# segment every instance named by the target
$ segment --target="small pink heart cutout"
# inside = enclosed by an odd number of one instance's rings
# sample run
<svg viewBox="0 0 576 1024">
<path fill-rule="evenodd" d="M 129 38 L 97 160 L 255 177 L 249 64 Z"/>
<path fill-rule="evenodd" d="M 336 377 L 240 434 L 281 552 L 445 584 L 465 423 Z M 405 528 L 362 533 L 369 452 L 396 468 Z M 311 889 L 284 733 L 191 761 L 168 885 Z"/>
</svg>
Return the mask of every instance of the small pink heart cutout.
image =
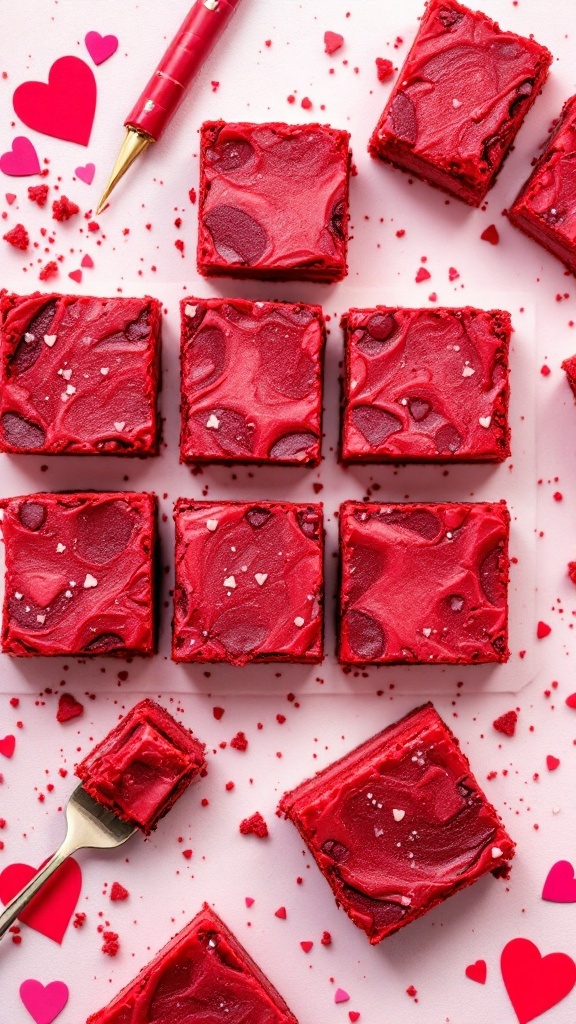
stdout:
<svg viewBox="0 0 576 1024">
<path fill-rule="evenodd" d="M 30 176 L 40 173 L 41 168 L 38 156 L 35 147 L 29 139 L 23 136 L 16 136 L 13 141 L 11 150 L 6 152 L 0 156 L 0 170 L 7 175 L 12 176 Z"/>
<path fill-rule="evenodd" d="M 94 178 L 96 168 L 93 163 L 89 163 L 84 166 L 80 166 L 75 169 L 75 173 L 78 178 L 87 185 L 91 185 Z"/>
<path fill-rule="evenodd" d="M 22 983 L 19 990 L 22 1003 L 36 1024 L 52 1024 L 67 1004 L 69 997 L 69 990 L 66 984 L 60 981 L 54 981 L 45 986 L 40 982 L 34 979 L 28 979 Z"/>
<path fill-rule="evenodd" d="M 550 870 L 543 887 L 542 898 L 547 901 L 558 903 L 576 903 L 576 881 L 574 868 L 569 861 L 562 860 L 555 863 Z"/>
<path fill-rule="evenodd" d="M 95 30 L 87 33 L 85 40 L 86 47 L 92 59 L 97 66 L 103 63 L 113 55 L 118 48 L 119 42 L 116 36 L 112 35 L 103 36 Z"/>
</svg>

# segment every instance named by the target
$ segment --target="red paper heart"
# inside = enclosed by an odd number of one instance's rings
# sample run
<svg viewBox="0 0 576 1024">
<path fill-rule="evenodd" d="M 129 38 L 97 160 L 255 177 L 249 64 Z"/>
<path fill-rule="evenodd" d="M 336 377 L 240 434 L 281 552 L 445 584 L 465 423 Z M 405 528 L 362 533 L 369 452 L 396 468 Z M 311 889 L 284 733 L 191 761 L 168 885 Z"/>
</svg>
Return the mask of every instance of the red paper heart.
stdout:
<svg viewBox="0 0 576 1024">
<path fill-rule="evenodd" d="M 41 168 L 38 156 L 35 148 L 30 140 L 23 136 L 16 136 L 13 141 L 11 150 L 3 154 L 0 158 L 0 170 L 7 175 L 12 176 L 30 176 L 40 173 Z"/>
<path fill-rule="evenodd" d="M 119 43 L 117 37 L 113 35 L 103 36 L 95 30 L 87 33 L 85 40 L 86 47 L 95 64 L 99 65 L 111 57 L 117 50 Z"/>
<path fill-rule="evenodd" d="M 556 1005 L 569 994 L 576 983 L 576 963 L 565 953 L 552 953 L 542 957 L 536 945 L 527 939 L 517 938 L 510 941 L 504 948 L 501 955 L 501 970 L 507 992 L 520 1024 L 527 1024 L 546 1011 Z"/>
<path fill-rule="evenodd" d="M 14 93 L 13 104 L 16 114 L 28 127 L 57 138 L 88 146 L 96 107 L 96 82 L 93 72 L 87 63 L 75 56 L 66 56 L 57 60 L 50 69 L 48 84 L 32 81 L 21 84 Z"/>
<path fill-rule="evenodd" d="M 60 981 L 55 981 L 45 986 L 40 982 L 34 979 L 28 979 L 22 983 L 19 990 L 22 1003 L 36 1024 L 51 1024 L 66 1006 L 69 996 L 69 990 L 66 984 Z"/>
<path fill-rule="evenodd" d="M 480 959 L 473 964 L 466 967 L 465 972 L 466 977 L 480 984 L 485 984 L 487 977 L 487 965 L 485 961 Z"/>
<path fill-rule="evenodd" d="M 16 740 L 14 735 L 8 735 L 0 740 L 0 753 L 4 756 L 9 759 L 13 756 L 15 750 Z"/>
<path fill-rule="evenodd" d="M 576 903 L 576 881 L 574 868 L 570 862 L 563 860 L 555 863 L 550 870 L 543 887 L 542 898 L 547 901 L 559 903 Z"/>
<path fill-rule="evenodd" d="M 28 906 L 19 916 L 19 920 L 57 943 L 61 944 L 80 895 L 82 884 L 82 875 L 80 867 L 74 859 L 68 858 L 33 899 Z M 36 874 L 38 870 L 26 864 L 18 863 L 8 866 L 0 875 L 0 899 L 5 906 Z"/>
</svg>

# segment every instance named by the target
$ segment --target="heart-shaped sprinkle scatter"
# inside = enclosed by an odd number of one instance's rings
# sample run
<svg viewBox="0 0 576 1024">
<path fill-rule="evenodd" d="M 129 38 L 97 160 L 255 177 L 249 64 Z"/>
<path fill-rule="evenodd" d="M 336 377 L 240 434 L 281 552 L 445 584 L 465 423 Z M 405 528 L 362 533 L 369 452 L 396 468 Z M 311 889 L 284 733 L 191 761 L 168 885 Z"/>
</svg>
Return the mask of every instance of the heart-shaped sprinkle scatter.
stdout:
<svg viewBox="0 0 576 1024">
<path fill-rule="evenodd" d="M 555 863 L 550 870 L 543 887 L 542 898 L 547 901 L 558 903 L 576 903 L 576 881 L 574 867 L 569 861 L 562 860 Z"/>
<path fill-rule="evenodd" d="M 552 632 L 552 628 L 546 623 L 540 620 L 537 625 L 537 638 L 542 639 L 548 636 Z"/>
<path fill-rule="evenodd" d="M 19 920 L 57 943 L 61 943 L 79 898 L 82 885 L 82 876 L 80 867 L 74 859 L 69 858 L 57 870 L 19 916 Z M 7 866 L 0 875 L 0 899 L 5 906 L 36 874 L 37 870 L 29 865 L 18 863 Z"/>
<path fill-rule="evenodd" d="M 313 942 L 311 941 L 302 941 L 301 940 L 300 945 L 302 949 L 305 953 L 309 953 L 313 947 Z"/>
<path fill-rule="evenodd" d="M 572 709 L 576 709 L 576 693 L 573 693 L 567 697 L 565 702 L 568 707 Z"/>
<path fill-rule="evenodd" d="M 81 267 L 86 268 L 94 268 L 94 263 L 92 257 L 86 253 L 82 259 L 81 263 Z"/>
<path fill-rule="evenodd" d="M 16 136 L 13 141 L 11 150 L 5 153 L 0 156 L 0 170 L 7 175 L 12 176 L 30 176 L 40 173 L 41 168 L 38 156 L 35 148 L 30 140 L 23 136 Z"/>
<path fill-rule="evenodd" d="M 15 91 L 13 98 L 14 109 L 18 117 L 29 127 L 44 134 L 83 145 L 88 145 L 92 129 L 96 105 L 96 83 L 93 72 L 87 63 L 75 56 L 66 56 L 55 61 L 49 72 L 48 83 L 33 81 L 23 83 Z"/>
<path fill-rule="evenodd" d="M 505 946 L 501 955 L 501 968 L 503 980 L 509 997 L 520 1024 L 527 1024 L 557 1004 L 569 994 L 576 983 L 576 965 L 568 954 L 557 952 L 542 956 L 534 943 L 524 938 L 517 938 L 512 940 Z"/>
<path fill-rule="evenodd" d="M 69 278 L 76 282 L 76 283 L 80 284 L 82 280 L 82 270 L 75 270 L 68 274 Z"/>
<path fill-rule="evenodd" d="M 480 959 L 474 963 L 467 966 L 465 972 L 466 977 L 480 984 L 485 984 L 487 977 L 487 965 L 485 961 Z"/>
<path fill-rule="evenodd" d="M 357 1022 L 360 1018 L 360 1013 L 357 1011 L 349 1011 L 349 1019 L 352 1023 Z"/>
<path fill-rule="evenodd" d="M 11 735 L 7 735 L 2 739 L 0 739 L 0 754 L 9 759 L 13 756 L 15 750 L 16 742 L 15 736 Z"/>
<path fill-rule="evenodd" d="M 34 979 L 29 979 L 20 984 L 20 997 L 24 1006 L 36 1024 L 52 1024 L 67 1004 L 69 996 L 69 990 L 65 983 L 60 981 L 54 981 L 45 986 L 40 982 Z"/>
<path fill-rule="evenodd" d="M 16 194 L 8 193 L 6 193 L 5 196 L 8 205 L 12 205 L 15 201 L 17 198 Z"/>
<path fill-rule="evenodd" d="M 552 755 L 548 755 L 546 759 L 546 766 L 549 771 L 553 771 L 557 769 L 560 764 L 560 760 L 556 757 Z"/>
<path fill-rule="evenodd" d="M 89 54 L 96 65 L 100 65 L 110 58 L 115 53 L 118 48 L 119 42 L 116 36 L 112 35 L 103 36 L 99 33 L 95 31 L 89 31 L 85 38 L 85 44 Z"/>
<path fill-rule="evenodd" d="M 94 178 L 96 169 L 94 163 L 89 163 L 84 166 L 79 166 L 75 169 L 75 173 L 79 180 L 80 180 L 88 185 L 91 185 Z"/>
<path fill-rule="evenodd" d="M 334 1002 L 337 1004 L 343 1003 L 349 1001 L 350 995 L 346 991 L 341 988 L 337 988 L 334 998 Z"/>
<path fill-rule="evenodd" d="M 255 903 L 254 899 L 250 897 L 246 897 L 245 900 L 246 907 L 249 908 Z"/>
</svg>

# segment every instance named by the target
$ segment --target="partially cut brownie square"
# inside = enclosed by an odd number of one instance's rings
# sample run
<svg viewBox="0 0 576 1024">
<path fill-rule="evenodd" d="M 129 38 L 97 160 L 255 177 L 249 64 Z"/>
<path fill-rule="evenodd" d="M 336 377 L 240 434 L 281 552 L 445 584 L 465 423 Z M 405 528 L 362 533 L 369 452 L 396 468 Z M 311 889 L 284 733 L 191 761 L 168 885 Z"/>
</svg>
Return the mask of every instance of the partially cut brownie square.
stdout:
<svg viewBox="0 0 576 1024">
<path fill-rule="evenodd" d="M 352 309 L 341 318 L 345 334 L 345 367 L 343 397 L 342 454 L 343 462 L 449 462 L 461 461 L 502 462 L 510 453 L 508 358 L 511 324 L 509 313 L 498 310 L 485 311 L 469 308 L 410 309 L 380 306 L 370 309 Z"/>
<path fill-rule="evenodd" d="M 509 513 L 505 503 L 418 503 L 378 504 L 349 501 L 340 507 L 340 551 L 341 563 L 339 659 L 346 664 L 448 663 L 465 665 L 508 661 L 508 559 Z"/>
<path fill-rule="evenodd" d="M 294 823 L 333 891 L 337 903 L 367 935 L 374 945 L 491 871 L 497 877 L 507 877 L 515 846 L 473 775 L 469 763 L 452 733 L 429 702 L 412 712 L 283 797 L 278 810 Z"/>
<path fill-rule="evenodd" d="M 325 339 L 325 325 L 321 307 L 285 302 L 263 302 L 240 299 L 208 299 L 186 298 L 181 303 L 181 357 L 182 379 L 181 408 L 181 459 L 185 462 L 260 462 L 271 464 L 316 465 L 320 462 L 322 406 L 322 376 Z"/>
<path fill-rule="evenodd" d="M 110 732 L 76 767 L 76 774 L 82 781 L 84 789 L 99 803 L 106 807 L 123 820 L 132 823 L 147 835 L 156 828 L 159 820 L 166 815 L 176 801 L 195 778 L 206 771 L 205 746 L 180 724 L 162 707 L 150 699 L 145 699 L 133 707 Z"/>
<path fill-rule="evenodd" d="M 222 121 L 208 121 L 201 127 L 198 257 L 198 270 L 202 275 L 283 280 L 339 281 L 346 273 L 349 174 L 350 170 L 349 133 L 318 124 L 294 126 L 281 123 L 226 123 Z"/>
<path fill-rule="evenodd" d="M 100 298 L 50 293 L 25 296 L 3 293 L 0 297 L 0 451 L 24 454 L 50 454 L 150 456 L 158 453 L 159 429 L 157 409 L 160 375 L 160 349 L 161 305 L 155 298 Z"/>
<path fill-rule="evenodd" d="M 236 666 L 256 661 L 319 663 L 323 655 L 323 523 L 322 506 L 273 502 L 216 502 L 179 499 L 175 507 L 176 539 L 174 613 L 172 658 L 178 662 L 227 662 Z"/>
<path fill-rule="evenodd" d="M 370 141 L 370 154 L 414 175 L 473 206 L 479 206 L 492 186 L 525 116 L 539 93 L 547 77 L 552 56 L 548 50 L 531 39 L 503 30 L 483 13 L 473 11 L 453 0 L 428 0 L 412 47 L 398 76 L 386 107 Z"/>
<path fill-rule="evenodd" d="M 155 609 L 155 552 L 157 528 L 156 495 L 145 493 L 121 492 L 81 492 L 73 493 L 41 493 L 0 500 L 6 567 L 2 636 L 2 652 L 15 656 L 98 655 L 152 655 L 156 648 Z"/>
<path fill-rule="evenodd" d="M 511 223 L 541 245 L 565 264 L 572 273 L 576 275 L 576 96 L 572 96 L 565 104 L 553 129 L 549 140 L 532 173 L 524 185 L 508 213 Z"/>
<path fill-rule="evenodd" d="M 209 906 L 205 903 L 201 912 L 166 945 L 139 975 L 118 994 L 107 1007 L 89 1018 L 87 1024 L 191 1024 L 196 1021 L 211 1024 L 299 1024 L 283 999 L 237 939 Z"/>
</svg>

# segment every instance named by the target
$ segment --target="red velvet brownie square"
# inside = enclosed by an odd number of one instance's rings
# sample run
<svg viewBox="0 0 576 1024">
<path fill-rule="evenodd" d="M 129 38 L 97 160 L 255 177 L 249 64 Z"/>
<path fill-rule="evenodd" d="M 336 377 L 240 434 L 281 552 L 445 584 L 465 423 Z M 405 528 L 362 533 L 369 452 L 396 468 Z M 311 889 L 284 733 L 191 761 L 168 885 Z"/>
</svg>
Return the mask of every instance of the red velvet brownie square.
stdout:
<svg viewBox="0 0 576 1024">
<path fill-rule="evenodd" d="M 97 801 L 123 820 L 132 823 L 146 834 L 155 829 L 160 819 L 165 816 L 182 793 L 199 774 L 207 771 L 203 745 L 162 707 L 150 699 L 145 699 L 133 707 L 110 732 L 75 769 L 86 791 Z"/>
<path fill-rule="evenodd" d="M 215 502 L 178 499 L 175 509 L 176 536 L 174 616 L 172 658 L 179 662 L 226 662 L 239 666 L 254 661 L 274 661 L 320 663 L 323 655 L 323 518 L 321 505 L 304 505 L 282 502 Z"/>
<path fill-rule="evenodd" d="M 2 638 L 2 652 L 16 656 L 97 655 L 152 655 L 155 650 L 154 579 L 154 552 L 156 541 L 156 498 L 154 494 L 125 492 L 113 493 L 41 493 L 0 500 L 6 567 Z"/>
<path fill-rule="evenodd" d="M 506 662 L 509 656 L 507 644 L 507 607 L 509 514 L 505 503 L 421 503 L 379 504 L 346 501 L 340 508 L 341 581 L 340 586 L 340 660 L 346 664 L 449 663 L 467 665 L 489 662 Z"/>
<path fill-rule="evenodd" d="M 460 308 L 408 309 L 382 306 L 371 309 L 352 309 L 341 319 L 345 334 L 345 365 L 342 436 L 342 461 L 402 461 L 425 462 L 467 461 L 502 462 L 510 453 L 508 358 L 511 324 L 508 312 Z"/>
<path fill-rule="evenodd" d="M 452 732 L 429 703 L 413 711 L 282 798 L 279 810 L 294 823 L 336 896 L 336 901 L 374 945 L 422 915 L 490 871 L 497 877 L 507 877 L 515 846 L 473 775 L 469 763 Z"/>
<path fill-rule="evenodd" d="M 151 298 L 104 298 L 36 293 L 25 297 L 4 293 L 0 297 L 0 452 L 25 453 L 149 456 L 158 452 L 158 423 L 157 408 L 160 368 L 160 302 Z"/>
<path fill-rule="evenodd" d="M 550 138 L 532 173 L 523 187 L 508 214 L 512 223 L 562 261 L 576 275 L 576 95 L 566 102 L 554 127 Z"/>
<path fill-rule="evenodd" d="M 347 132 L 316 124 L 295 126 L 280 123 L 258 124 L 205 122 L 201 129 L 201 155 L 199 209 L 198 267 L 200 274 L 282 280 L 296 279 L 329 282 L 340 280 L 347 272 L 348 189 L 350 165 L 349 136 Z"/>
<path fill-rule="evenodd" d="M 548 50 L 531 39 L 503 31 L 483 13 L 470 10 L 454 0 L 429 0 L 413 44 L 370 142 L 370 154 L 415 175 L 473 206 L 479 206 L 492 186 L 525 116 L 546 80 L 552 57 Z"/>
<path fill-rule="evenodd" d="M 567 379 L 575 399 L 576 401 L 576 355 L 565 359 L 561 365 L 566 374 Z"/>
<path fill-rule="evenodd" d="M 299 1024 L 285 1002 L 237 939 L 209 906 L 205 903 L 200 913 L 167 944 L 138 976 L 118 994 L 106 1008 L 90 1017 L 86 1024 L 194 1024 L 284 1024 Z"/>
<path fill-rule="evenodd" d="M 322 404 L 322 375 L 325 338 L 325 325 L 321 307 L 281 302 L 255 302 L 242 299 L 204 299 L 188 298 L 181 302 L 182 327 L 181 338 L 182 393 L 181 459 L 185 462 L 216 462 L 220 461 L 263 462 L 272 464 L 317 465 L 320 460 Z"/>
</svg>

